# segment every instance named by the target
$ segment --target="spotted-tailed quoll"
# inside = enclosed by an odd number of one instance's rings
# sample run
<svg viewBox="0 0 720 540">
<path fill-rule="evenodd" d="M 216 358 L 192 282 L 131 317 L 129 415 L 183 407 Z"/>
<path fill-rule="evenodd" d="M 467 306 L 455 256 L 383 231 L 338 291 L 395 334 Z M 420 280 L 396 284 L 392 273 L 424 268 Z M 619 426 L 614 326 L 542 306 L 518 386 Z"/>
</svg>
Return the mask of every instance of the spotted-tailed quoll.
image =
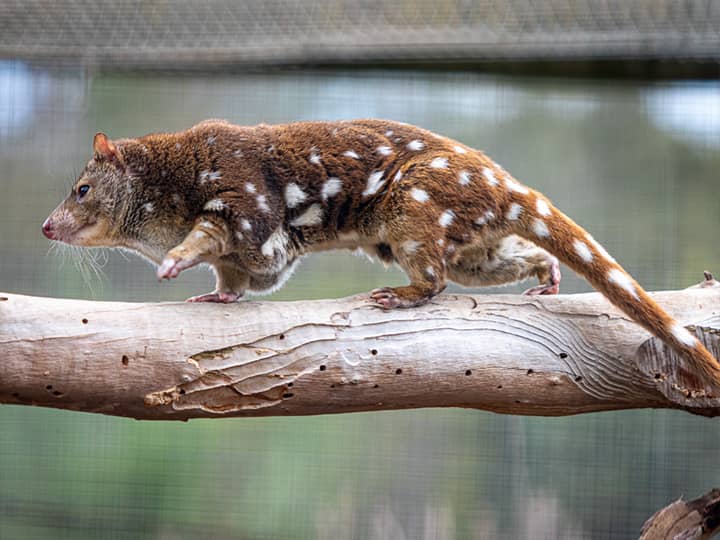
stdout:
<svg viewBox="0 0 720 540">
<path fill-rule="evenodd" d="M 216 272 L 215 292 L 191 298 L 192 302 L 234 302 L 247 291 L 266 292 L 282 286 L 303 254 L 339 248 L 360 249 L 387 263 L 396 263 L 408 276 L 410 285 L 372 290 L 370 300 L 385 309 L 408 308 L 425 304 L 451 281 L 468 286 L 498 285 L 535 277 L 541 282 L 526 294 L 557 294 L 560 280 L 558 258 L 585 278 L 630 317 L 692 361 L 701 375 L 720 381 L 720 364 L 696 338 L 666 313 L 590 235 L 552 205 L 543 195 L 521 184 L 483 153 L 447 138 L 407 124 L 380 120 L 311 122 L 245 127 L 218 120 L 207 120 L 187 130 L 112 141 L 100 132 L 94 138 L 94 154 L 73 186 L 72 191 L 42 225 L 47 238 L 81 246 L 123 247 L 134 250 L 158 264 L 158 278 L 175 278 L 185 269 L 207 262 Z"/>
</svg>

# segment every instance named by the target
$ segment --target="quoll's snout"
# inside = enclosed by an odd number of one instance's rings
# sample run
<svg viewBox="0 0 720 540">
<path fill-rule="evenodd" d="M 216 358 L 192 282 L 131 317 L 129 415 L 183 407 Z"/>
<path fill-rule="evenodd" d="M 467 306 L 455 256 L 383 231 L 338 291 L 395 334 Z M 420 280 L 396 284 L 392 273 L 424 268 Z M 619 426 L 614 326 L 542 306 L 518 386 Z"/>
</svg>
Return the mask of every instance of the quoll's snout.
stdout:
<svg viewBox="0 0 720 540">
<path fill-rule="evenodd" d="M 51 240 L 55 239 L 55 233 L 53 227 L 53 223 L 49 217 L 42 223 L 42 231 L 45 237 Z"/>
</svg>

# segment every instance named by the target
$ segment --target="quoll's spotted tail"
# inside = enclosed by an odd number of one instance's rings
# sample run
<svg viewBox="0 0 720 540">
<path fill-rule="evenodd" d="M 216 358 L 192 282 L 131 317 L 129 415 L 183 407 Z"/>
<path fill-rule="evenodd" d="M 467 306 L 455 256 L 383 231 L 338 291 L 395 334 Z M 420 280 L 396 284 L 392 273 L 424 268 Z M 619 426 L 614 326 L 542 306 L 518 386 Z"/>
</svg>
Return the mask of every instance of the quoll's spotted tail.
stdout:
<svg viewBox="0 0 720 540">
<path fill-rule="evenodd" d="M 513 232 L 537 244 L 556 256 L 576 272 L 584 277 L 613 303 L 644 328 L 690 360 L 697 371 L 709 381 L 720 381 L 720 365 L 711 353 L 686 329 L 653 300 L 646 292 L 589 233 L 552 205 L 539 193 L 529 189 L 515 192 L 508 214 L 508 221 Z"/>
</svg>

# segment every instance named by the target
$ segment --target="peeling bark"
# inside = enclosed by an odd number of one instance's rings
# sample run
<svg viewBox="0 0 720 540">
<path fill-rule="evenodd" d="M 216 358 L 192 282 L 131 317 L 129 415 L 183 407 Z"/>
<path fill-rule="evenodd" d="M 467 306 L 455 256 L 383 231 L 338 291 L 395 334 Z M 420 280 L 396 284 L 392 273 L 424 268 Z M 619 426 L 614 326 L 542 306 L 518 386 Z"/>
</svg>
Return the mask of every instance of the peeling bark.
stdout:
<svg viewBox="0 0 720 540">
<path fill-rule="evenodd" d="M 720 415 L 720 398 L 697 397 L 680 389 L 679 378 L 690 369 L 686 364 L 596 293 L 539 297 L 504 295 L 468 296 L 442 295 L 423 308 L 385 312 L 368 304 L 365 296 L 334 300 L 295 302 L 245 302 L 229 305 L 172 303 L 148 304 L 97 302 L 0 294 L 0 403 L 36 405 L 146 419 L 181 420 L 198 417 L 298 415 L 429 407 L 467 407 L 512 414 L 556 416 L 606 410 L 641 408 L 677 408 L 708 416 Z M 655 299 L 684 324 L 689 324 L 717 358 L 720 354 L 720 287 L 705 287 L 654 294 Z"/>
</svg>

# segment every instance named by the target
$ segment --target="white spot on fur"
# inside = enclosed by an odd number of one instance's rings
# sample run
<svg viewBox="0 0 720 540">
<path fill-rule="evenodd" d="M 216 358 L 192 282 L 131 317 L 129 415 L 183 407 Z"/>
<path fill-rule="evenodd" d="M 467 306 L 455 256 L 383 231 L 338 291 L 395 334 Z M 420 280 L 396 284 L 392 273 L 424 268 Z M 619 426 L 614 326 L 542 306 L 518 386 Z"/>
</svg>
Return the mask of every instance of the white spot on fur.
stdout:
<svg viewBox="0 0 720 540">
<path fill-rule="evenodd" d="M 487 223 L 491 220 L 494 219 L 495 215 L 493 211 L 489 210 L 488 210 L 483 213 L 483 215 L 476 219 L 475 223 L 479 225 L 483 225 Z"/>
<path fill-rule="evenodd" d="M 181 149 L 181 142 L 180 144 L 179 142 L 175 144 L 175 148 L 178 150 Z"/>
<path fill-rule="evenodd" d="M 513 203 L 510 207 L 506 215 L 507 219 L 513 221 L 519 218 L 523 211 L 523 207 L 517 203 Z"/>
<path fill-rule="evenodd" d="M 458 180 L 460 184 L 461 185 L 465 186 L 469 184 L 471 180 L 471 173 L 465 170 L 461 170 L 458 176 Z"/>
<path fill-rule="evenodd" d="M 509 190 L 523 194 L 529 194 L 529 189 L 523 186 L 510 177 L 508 175 L 505 179 L 506 186 Z"/>
<path fill-rule="evenodd" d="M 148 213 L 152 213 L 154 210 L 154 204 L 151 202 L 147 202 L 149 203 L 145 203 L 142 207 L 144 211 Z"/>
<path fill-rule="evenodd" d="M 243 234 L 239 231 L 236 231 L 235 234 L 236 239 L 240 241 L 242 241 L 244 238 Z"/>
<path fill-rule="evenodd" d="M 379 154 L 383 156 L 387 156 L 391 154 L 392 154 L 392 150 L 390 147 L 386 146 L 380 146 L 374 151 Z"/>
<path fill-rule="evenodd" d="M 267 148 L 267 152 L 270 153 L 274 152 L 275 148 L 275 147 L 276 146 L 272 145 Z"/>
<path fill-rule="evenodd" d="M 584 262 L 590 264 L 593 260 L 593 254 L 585 243 L 577 239 L 574 239 L 573 246 L 577 254 Z"/>
<path fill-rule="evenodd" d="M 360 159 L 360 157 L 355 151 L 351 150 L 344 151 L 342 155 L 353 159 Z"/>
<path fill-rule="evenodd" d="M 681 343 L 686 346 L 691 347 L 696 347 L 698 342 L 694 336 L 685 328 L 679 323 L 676 323 L 672 326 L 671 331 L 674 337 Z"/>
<path fill-rule="evenodd" d="M 222 178 L 222 174 L 218 171 L 202 170 L 199 179 L 200 183 L 204 183 L 208 181 L 214 181 L 218 180 Z"/>
<path fill-rule="evenodd" d="M 240 222 L 241 224 L 241 228 L 246 231 L 250 231 L 252 230 L 252 226 L 250 222 L 247 219 L 243 218 L 242 218 Z"/>
<path fill-rule="evenodd" d="M 599 243 L 589 234 L 587 234 L 587 239 L 600 254 L 603 257 L 607 260 L 613 263 L 616 263 L 615 259 L 607 252 L 603 246 Z"/>
<path fill-rule="evenodd" d="M 221 211 L 227 208 L 225 202 L 220 199 L 215 198 L 209 201 L 203 206 L 204 210 L 215 211 Z"/>
<path fill-rule="evenodd" d="M 167 175 L 167 171 L 165 169 L 161 169 L 161 172 L 160 170 L 161 177 L 166 177 Z"/>
<path fill-rule="evenodd" d="M 243 156 L 243 152 L 239 149 L 238 149 L 233 152 L 233 156 L 238 158 Z"/>
<path fill-rule="evenodd" d="M 288 236 L 284 229 L 280 228 L 275 230 L 261 246 L 261 253 L 267 257 L 273 257 L 277 250 L 284 254 L 286 250 L 288 241 Z"/>
<path fill-rule="evenodd" d="M 321 194 L 322 200 L 327 200 L 327 199 L 336 195 L 341 191 L 342 187 L 342 183 L 340 179 L 335 177 L 331 177 L 324 183 L 321 190 Z"/>
<path fill-rule="evenodd" d="M 410 193 L 412 197 L 412 198 L 421 203 L 425 203 L 429 198 L 429 197 L 428 193 L 424 190 L 417 188 L 412 188 L 411 192 Z"/>
<path fill-rule="evenodd" d="M 194 237 L 198 239 L 202 239 L 206 237 L 208 235 L 203 231 L 197 231 L 194 233 Z"/>
<path fill-rule="evenodd" d="M 320 165 L 321 161 L 320 155 L 313 151 L 310 156 L 309 158 L 309 162 L 315 165 Z"/>
<path fill-rule="evenodd" d="M 433 268 L 431 266 L 427 266 L 425 270 L 426 274 L 431 277 L 433 277 L 435 276 L 435 272 Z"/>
<path fill-rule="evenodd" d="M 442 247 L 445 243 L 445 239 L 444 238 L 440 238 L 436 241 L 438 245 Z"/>
<path fill-rule="evenodd" d="M 448 159 L 444 157 L 436 157 L 431 161 L 430 166 L 432 168 L 444 169 L 448 167 Z"/>
<path fill-rule="evenodd" d="M 245 190 L 249 193 L 254 193 L 256 192 L 256 188 L 255 184 L 250 182 L 246 182 L 245 185 Z"/>
<path fill-rule="evenodd" d="M 390 137 L 395 133 L 391 130 L 389 130 L 385 132 L 385 136 L 388 137 Z"/>
<path fill-rule="evenodd" d="M 295 227 L 314 226 L 322 223 L 323 211 L 319 204 L 315 203 L 306 209 L 305 212 L 293 220 L 290 224 Z"/>
<path fill-rule="evenodd" d="M 419 151 L 423 149 L 425 145 L 422 141 L 416 139 L 411 141 L 406 145 L 406 149 L 413 151 Z"/>
<path fill-rule="evenodd" d="M 214 136 L 209 136 L 207 139 L 207 144 L 210 145 L 214 145 L 216 141 L 216 136 L 212 135 Z"/>
<path fill-rule="evenodd" d="M 493 186 L 499 185 L 499 181 L 495 178 L 493 170 L 487 167 L 484 167 L 482 173 L 484 177 L 489 184 Z"/>
<path fill-rule="evenodd" d="M 182 201 L 182 199 L 180 195 L 176 193 L 172 195 L 172 200 L 175 205 L 179 205 Z"/>
<path fill-rule="evenodd" d="M 546 223 L 540 219 L 534 219 L 532 227 L 535 235 L 542 238 L 549 237 L 550 233 Z"/>
<path fill-rule="evenodd" d="M 286 203 L 288 208 L 294 208 L 298 206 L 302 203 L 307 199 L 307 195 L 297 184 L 293 182 L 286 185 L 285 190 L 285 197 Z"/>
<path fill-rule="evenodd" d="M 463 154 L 467 153 L 467 150 L 460 146 L 457 145 L 453 146 L 453 148 L 456 153 Z"/>
<path fill-rule="evenodd" d="M 551 213 L 550 207 L 546 201 L 542 199 L 538 199 L 536 203 L 537 212 L 542 216 L 549 216 Z"/>
<path fill-rule="evenodd" d="M 608 281 L 620 287 L 637 299 L 639 298 L 631 279 L 627 274 L 616 268 L 612 268 L 608 273 Z"/>
<path fill-rule="evenodd" d="M 414 254 L 417 250 L 422 244 L 422 242 L 414 240 L 407 240 L 401 244 L 401 248 L 405 253 L 409 254 Z"/>
<path fill-rule="evenodd" d="M 270 212 L 270 208 L 268 204 L 267 205 L 267 200 L 265 195 L 258 195 L 256 198 L 257 205 L 260 210 L 264 212 L 269 213 Z"/>
<path fill-rule="evenodd" d="M 395 175 L 393 181 L 394 182 L 398 182 L 402 177 L 402 172 L 399 170 L 398 170 Z"/>
<path fill-rule="evenodd" d="M 366 189 L 362 193 L 363 196 L 369 196 L 374 194 L 378 192 L 383 185 L 385 181 L 383 177 L 384 175 L 384 170 L 382 171 L 377 171 L 373 173 L 368 177 Z"/>
<path fill-rule="evenodd" d="M 447 227 L 452 224 L 453 220 L 454 220 L 455 216 L 454 212 L 449 209 L 443 212 L 440 216 L 438 221 L 441 227 Z"/>
</svg>

